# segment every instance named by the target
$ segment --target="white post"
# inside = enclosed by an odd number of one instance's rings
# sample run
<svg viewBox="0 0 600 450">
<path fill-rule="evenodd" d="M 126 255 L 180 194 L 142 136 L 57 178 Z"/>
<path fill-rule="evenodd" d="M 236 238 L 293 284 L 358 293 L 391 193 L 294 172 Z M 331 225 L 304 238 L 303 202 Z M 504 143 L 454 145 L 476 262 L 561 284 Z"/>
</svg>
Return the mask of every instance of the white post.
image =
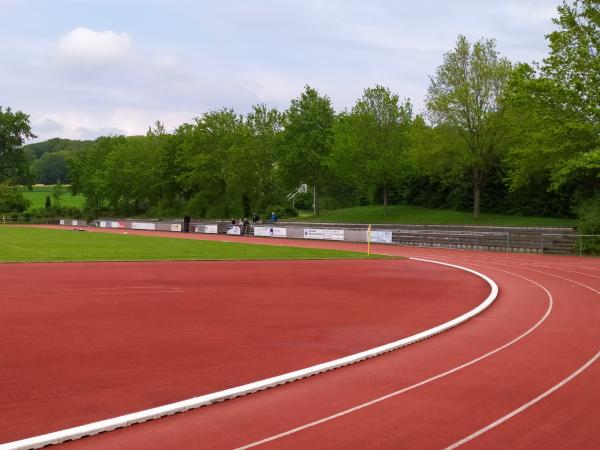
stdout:
<svg viewBox="0 0 600 450">
<path fill-rule="evenodd" d="M 317 215 L 316 214 L 316 185 L 314 185 L 313 188 L 313 214 Z"/>
</svg>

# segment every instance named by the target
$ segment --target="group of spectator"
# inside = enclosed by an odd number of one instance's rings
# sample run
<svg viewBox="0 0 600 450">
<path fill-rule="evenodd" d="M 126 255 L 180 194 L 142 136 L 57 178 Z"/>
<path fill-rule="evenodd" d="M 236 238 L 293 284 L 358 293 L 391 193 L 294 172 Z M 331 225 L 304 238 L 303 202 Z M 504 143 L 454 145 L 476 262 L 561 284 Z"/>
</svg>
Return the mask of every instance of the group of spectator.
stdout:
<svg viewBox="0 0 600 450">
<path fill-rule="evenodd" d="M 242 235 L 249 234 L 250 230 L 250 223 L 248 219 L 246 218 L 242 218 L 244 219 L 232 219 L 231 222 L 231 227 L 239 227 L 241 236 Z"/>
<path fill-rule="evenodd" d="M 240 231 L 240 235 L 250 234 L 250 223 L 248 218 L 239 219 L 232 218 L 231 225 L 228 229 L 235 227 L 239 227 Z M 278 222 L 278 217 L 276 213 L 272 212 L 270 216 L 268 216 L 264 222 L 274 224 Z M 252 224 L 254 225 L 260 222 L 260 217 L 256 212 L 252 212 Z"/>
</svg>

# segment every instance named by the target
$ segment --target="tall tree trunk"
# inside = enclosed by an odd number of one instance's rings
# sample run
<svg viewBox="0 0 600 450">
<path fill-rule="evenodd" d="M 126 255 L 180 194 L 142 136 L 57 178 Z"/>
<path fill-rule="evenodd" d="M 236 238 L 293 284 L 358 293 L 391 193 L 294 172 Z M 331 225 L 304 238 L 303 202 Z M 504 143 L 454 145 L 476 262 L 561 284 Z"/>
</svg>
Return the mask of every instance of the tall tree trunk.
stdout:
<svg viewBox="0 0 600 450">
<path fill-rule="evenodd" d="M 475 167 L 472 172 L 473 190 L 474 195 L 473 214 L 474 219 L 478 219 L 480 214 L 480 201 L 481 187 L 483 175 L 480 168 Z"/>
<path fill-rule="evenodd" d="M 384 187 L 383 192 L 383 196 L 384 212 L 384 216 L 387 216 L 388 214 L 388 191 L 386 187 Z"/>
<path fill-rule="evenodd" d="M 320 214 L 319 195 L 319 191 L 317 186 L 315 184 L 314 189 L 314 211 L 317 216 Z"/>
<path fill-rule="evenodd" d="M 478 219 L 479 218 L 480 210 L 480 184 L 479 182 L 475 182 L 473 186 L 474 199 L 473 210 L 473 215 L 474 219 Z"/>
</svg>

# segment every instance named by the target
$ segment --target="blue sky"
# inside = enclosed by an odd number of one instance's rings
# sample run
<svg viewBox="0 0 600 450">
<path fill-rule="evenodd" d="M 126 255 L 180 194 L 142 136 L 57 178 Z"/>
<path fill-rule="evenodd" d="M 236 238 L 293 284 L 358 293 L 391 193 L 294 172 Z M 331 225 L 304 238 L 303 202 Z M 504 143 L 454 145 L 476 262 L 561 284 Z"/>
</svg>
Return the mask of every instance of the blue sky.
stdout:
<svg viewBox="0 0 600 450">
<path fill-rule="evenodd" d="M 452 49 L 459 33 L 473 40 L 483 37 L 496 39 L 500 53 L 513 61 L 540 61 L 548 51 L 544 36 L 555 28 L 551 21 L 559 0 L 461 0 L 445 1 L 267 0 L 216 2 L 201 1 L 29 0 L 0 0 L 0 104 L 30 113 L 33 130 L 40 138 L 61 137 L 88 139 L 107 134 L 141 134 L 156 120 L 162 120 L 169 130 L 210 110 L 228 107 L 245 114 L 253 104 L 262 103 L 284 110 L 308 83 L 330 97 L 338 111 L 351 107 L 364 89 L 380 83 L 413 102 L 420 113 L 429 82 L 445 52 Z"/>
</svg>

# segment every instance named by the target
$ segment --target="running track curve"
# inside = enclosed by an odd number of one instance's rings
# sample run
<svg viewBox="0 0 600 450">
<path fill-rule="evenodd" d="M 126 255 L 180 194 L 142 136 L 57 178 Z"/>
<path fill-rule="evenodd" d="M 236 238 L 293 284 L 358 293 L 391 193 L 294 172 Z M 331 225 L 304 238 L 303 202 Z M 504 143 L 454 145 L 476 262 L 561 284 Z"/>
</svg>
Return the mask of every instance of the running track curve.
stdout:
<svg viewBox="0 0 600 450">
<path fill-rule="evenodd" d="M 490 276 L 500 287 L 500 295 L 494 307 L 461 326 L 421 343 L 335 371 L 208 407 L 65 444 L 65 448 L 115 449 L 120 448 L 397 448 L 439 449 L 458 447 L 488 449 L 504 448 L 589 449 L 600 447 L 600 415 L 596 412 L 600 399 L 600 279 L 600 262 L 596 259 L 384 246 L 374 246 L 374 252 L 425 258 L 462 265 Z M 357 244 L 203 236 L 193 235 L 189 237 L 272 244 L 354 249 L 365 248 Z"/>
</svg>

